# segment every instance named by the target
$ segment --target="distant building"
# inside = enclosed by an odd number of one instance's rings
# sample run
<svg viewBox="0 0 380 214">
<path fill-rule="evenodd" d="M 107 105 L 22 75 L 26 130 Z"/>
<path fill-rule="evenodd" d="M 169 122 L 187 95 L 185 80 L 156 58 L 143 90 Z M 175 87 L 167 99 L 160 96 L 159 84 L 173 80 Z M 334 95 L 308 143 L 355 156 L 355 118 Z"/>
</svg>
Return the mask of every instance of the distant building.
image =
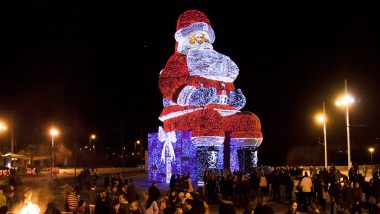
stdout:
<svg viewBox="0 0 380 214">
<path fill-rule="evenodd" d="M 2 157 L 0 162 L 3 167 L 11 168 L 14 167 L 24 167 L 29 166 L 36 167 L 47 166 L 49 161 L 50 161 L 50 156 L 44 155 L 40 156 L 36 156 L 29 154 L 23 154 L 8 153 L 1 155 Z"/>
</svg>

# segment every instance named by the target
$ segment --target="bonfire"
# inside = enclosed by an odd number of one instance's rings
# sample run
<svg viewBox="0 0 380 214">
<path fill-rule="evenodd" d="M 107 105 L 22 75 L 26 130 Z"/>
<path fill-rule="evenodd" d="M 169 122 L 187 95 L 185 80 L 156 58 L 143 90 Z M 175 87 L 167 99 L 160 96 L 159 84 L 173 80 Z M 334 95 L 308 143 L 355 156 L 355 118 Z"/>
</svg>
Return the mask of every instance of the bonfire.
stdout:
<svg viewBox="0 0 380 214">
<path fill-rule="evenodd" d="M 18 213 L 21 214 L 39 214 L 40 212 L 40 208 L 35 204 L 31 202 L 32 192 L 31 190 L 27 188 L 24 194 L 24 204 L 25 204 L 20 210 Z"/>
<path fill-rule="evenodd" d="M 40 208 L 38 207 L 39 206 L 30 202 L 29 202 L 23 207 L 22 207 L 19 213 L 22 214 L 39 214 L 40 212 Z"/>
</svg>

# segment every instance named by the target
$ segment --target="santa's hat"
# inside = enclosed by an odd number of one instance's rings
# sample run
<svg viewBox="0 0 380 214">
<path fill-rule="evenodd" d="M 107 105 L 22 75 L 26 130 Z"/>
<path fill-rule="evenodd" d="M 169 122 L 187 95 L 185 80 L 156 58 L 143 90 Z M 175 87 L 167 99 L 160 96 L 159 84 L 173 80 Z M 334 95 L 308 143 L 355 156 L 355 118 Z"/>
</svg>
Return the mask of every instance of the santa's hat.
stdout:
<svg viewBox="0 0 380 214">
<path fill-rule="evenodd" d="M 179 42 L 183 41 L 183 39 L 187 39 L 188 36 L 198 31 L 206 32 L 211 43 L 215 42 L 215 35 L 209 20 L 205 14 L 197 10 L 187 10 L 179 16 L 178 21 L 177 19 L 177 24 L 175 36 L 176 41 Z"/>
</svg>

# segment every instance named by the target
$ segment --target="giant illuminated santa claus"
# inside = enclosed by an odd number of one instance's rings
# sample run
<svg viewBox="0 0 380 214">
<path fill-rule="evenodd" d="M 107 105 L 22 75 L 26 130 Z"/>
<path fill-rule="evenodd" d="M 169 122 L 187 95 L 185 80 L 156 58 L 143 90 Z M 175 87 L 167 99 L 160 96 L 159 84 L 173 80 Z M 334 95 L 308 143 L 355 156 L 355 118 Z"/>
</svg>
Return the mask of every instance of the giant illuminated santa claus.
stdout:
<svg viewBox="0 0 380 214">
<path fill-rule="evenodd" d="M 244 106 L 246 102 L 245 97 L 240 89 L 236 89 L 233 83 L 239 73 L 239 68 L 229 57 L 214 50 L 212 45 L 215 40 L 215 35 L 207 16 L 202 12 L 195 10 L 187 10 L 178 18 L 175 36 L 176 43 L 175 52 L 169 59 L 164 68 L 160 73 L 159 80 L 159 87 L 163 95 L 163 104 L 164 108 L 159 118 L 164 124 L 164 129 L 166 132 L 183 130 L 192 130 L 192 142 L 197 146 L 217 146 L 222 145 L 227 132 L 231 134 L 231 140 L 238 141 L 241 147 L 250 146 L 258 147 L 262 141 L 262 137 L 260 121 L 256 115 L 250 112 L 244 111 L 240 111 Z"/>
</svg>

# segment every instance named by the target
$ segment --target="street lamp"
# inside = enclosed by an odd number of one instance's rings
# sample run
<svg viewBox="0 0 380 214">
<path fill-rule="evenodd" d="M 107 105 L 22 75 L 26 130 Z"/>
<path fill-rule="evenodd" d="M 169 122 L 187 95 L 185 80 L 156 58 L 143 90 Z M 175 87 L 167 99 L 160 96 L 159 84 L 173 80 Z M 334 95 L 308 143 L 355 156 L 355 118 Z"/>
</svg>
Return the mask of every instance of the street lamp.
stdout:
<svg viewBox="0 0 380 214">
<path fill-rule="evenodd" d="M 325 105 L 323 101 L 323 114 L 320 114 L 316 116 L 316 119 L 318 123 L 322 123 L 323 124 L 324 140 L 324 153 L 325 165 L 326 170 L 328 166 L 327 155 L 327 143 L 326 126 L 326 122 Z"/>
<path fill-rule="evenodd" d="M 140 162 L 142 165 L 142 156 L 143 158 L 142 153 L 142 148 L 143 150 L 142 144 L 140 148 L 140 153 L 141 154 L 137 153 L 136 147 L 136 143 L 138 145 L 140 145 L 141 141 L 140 143 L 140 140 L 137 140 L 135 144 L 135 152 L 139 155 L 140 155 L 139 159 L 140 157 Z"/>
<path fill-rule="evenodd" d="M 371 163 L 370 161 L 371 165 L 373 164 L 372 153 L 374 152 L 374 148 L 372 147 L 370 147 L 368 151 L 370 152 Z"/>
<path fill-rule="evenodd" d="M 0 133 L 5 132 L 7 130 L 7 126 L 4 124 L 6 123 L 0 122 Z M 2 152 L 1 150 L 0 152 Z"/>
<path fill-rule="evenodd" d="M 52 157 L 52 168 L 54 168 L 54 137 L 58 135 L 59 135 L 59 131 L 55 128 L 53 127 L 50 129 L 51 141 Z"/>
<path fill-rule="evenodd" d="M 91 145 L 93 139 L 94 141 L 96 139 L 96 135 L 95 134 L 91 134 L 89 138 L 89 146 L 91 150 L 91 148 L 94 149 L 95 152 L 95 145 Z"/>
<path fill-rule="evenodd" d="M 345 79 L 345 95 L 337 100 L 336 101 L 336 105 L 339 106 L 344 106 L 345 108 L 346 125 L 347 137 L 347 144 L 348 162 L 348 171 L 350 168 L 351 163 L 350 144 L 350 133 L 349 126 L 350 128 L 349 121 L 349 105 L 354 103 L 355 101 L 353 97 L 348 94 L 347 86 L 347 82 Z"/>
<path fill-rule="evenodd" d="M 135 153 L 137 151 L 136 148 L 137 148 L 136 144 L 139 145 L 140 144 L 140 140 L 137 140 L 135 143 L 135 149 L 134 147 Z"/>
</svg>

